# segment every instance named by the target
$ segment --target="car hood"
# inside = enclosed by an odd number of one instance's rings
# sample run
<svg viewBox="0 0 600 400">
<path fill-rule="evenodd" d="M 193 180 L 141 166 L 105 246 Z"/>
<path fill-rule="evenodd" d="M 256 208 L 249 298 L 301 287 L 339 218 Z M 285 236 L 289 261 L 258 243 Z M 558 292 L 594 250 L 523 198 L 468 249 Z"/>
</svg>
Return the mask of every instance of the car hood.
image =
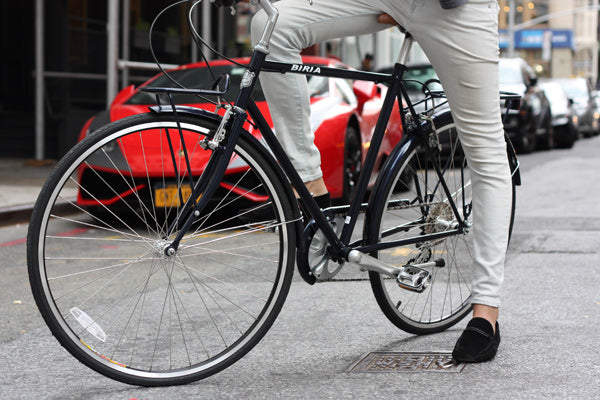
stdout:
<svg viewBox="0 0 600 400">
<path fill-rule="evenodd" d="M 319 98 L 311 98 L 311 109 L 310 126 L 314 134 L 324 121 L 329 115 L 332 109 L 343 102 L 340 98 L 330 97 L 321 97 Z M 152 105 L 135 105 L 124 103 L 112 106 L 110 112 L 110 121 L 112 122 L 134 115 L 147 112 Z M 258 108 L 267 121 L 270 127 L 273 129 L 272 121 L 266 101 L 256 102 Z M 187 104 L 186 105 L 207 110 L 212 112 L 215 108 L 214 104 L 210 103 Z M 254 130 L 247 124 L 246 128 L 251 132 Z"/>
</svg>

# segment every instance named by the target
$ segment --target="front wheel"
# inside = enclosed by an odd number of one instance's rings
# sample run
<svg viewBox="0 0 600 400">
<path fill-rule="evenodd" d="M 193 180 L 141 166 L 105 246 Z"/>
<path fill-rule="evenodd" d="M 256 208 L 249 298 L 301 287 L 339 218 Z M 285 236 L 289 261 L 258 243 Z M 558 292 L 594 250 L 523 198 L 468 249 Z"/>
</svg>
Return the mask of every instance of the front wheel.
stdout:
<svg viewBox="0 0 600 400">
<path fill-rule="evenodd" d="M 383 179 L 377 190 L 366 234 L 367 243 L 409 239 L 443 232 L 457 226 L 457 221 L 450 202 L 433 167 L 434 163 L 440 168 L 452 199 L 462 217 L 471 225 L 471 183 L 469 170 L 451 115 L 447 112 L 436 117 L 433 124 L 437 127 L 442 150 L 435 151 L 433 160 L 423 147 L 415 141 L 405 146 L 403 154 L 392 166 L 387 179 Z M 432 280 L 425 290 L 419 293 L 401 288 L 395 280 L 377 272 L 369 272 L 372 289 L 379 306 L 390 321 L 406 332 L 417 334 L 427 334 L 442 331 L 456 324 L 470 312 L 472 295 L 471 289 L 473 257 L 472 229 L 464 233 L 433 239 L 418 241 L 412 244 L 380 251 L 373 255 L 393 266 L 421 266 L 431 274 Z M 513 182 L 512 188 L 511 225 L 514 218 L 515 195 Z M 443 259 L 444 265 L 430 265 Z M 398 192 L 397 187 L 403 187 L 406 191 Z"/>
<path fill-rule="evenodd" d="M 87 366 L 111 378 L 131 384 L 153 386 L 183 384 L 209 376 L 232 364 L 252 348 L 264 335 L 280 311 L 291 282 L 295 257 L 295 231 L 289 199 L 290 193 L 258 143 L 242 134 L 218 190 L 184 235 L 176 252 L 171 254 L 165 250 L 181 229 L 182 207 L 191 194 L 190 181 L 198 178 L 212 152 L 200 146 L 202 139 L 215 133 L 219 121 L 181 116 L 182 135 L 171 116 L 144 114 L 111 124 L 91 134 L 78 144 L 61 160 L 43 188 L 34 209 L 28 235 L 27 251 L 30 282 L 37 305 L 52 333 L 69 352 Z M 242 223 L 238 217 L 240 210 L 252 208 L 253 203 L 270 209 L 270 219 L 259 224 Z"/>
</svg>

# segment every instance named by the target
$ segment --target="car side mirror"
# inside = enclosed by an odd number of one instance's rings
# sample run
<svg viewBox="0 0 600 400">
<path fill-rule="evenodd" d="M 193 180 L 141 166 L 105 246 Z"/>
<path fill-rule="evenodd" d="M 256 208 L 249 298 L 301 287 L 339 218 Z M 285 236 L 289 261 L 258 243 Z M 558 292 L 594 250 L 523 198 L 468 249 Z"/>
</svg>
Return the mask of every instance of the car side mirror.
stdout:
<svg viewBox="0 0 600 400">
<path fill-rule="evenodd" d="M 353 84 L 353 91 L 357 98 L 357 107 L 360 113 L 362 110 L 365 102 L 376 96 L 380 94 L 380 89 L 374 82 L 364 81 L 355 81 Z"/>
</svg>

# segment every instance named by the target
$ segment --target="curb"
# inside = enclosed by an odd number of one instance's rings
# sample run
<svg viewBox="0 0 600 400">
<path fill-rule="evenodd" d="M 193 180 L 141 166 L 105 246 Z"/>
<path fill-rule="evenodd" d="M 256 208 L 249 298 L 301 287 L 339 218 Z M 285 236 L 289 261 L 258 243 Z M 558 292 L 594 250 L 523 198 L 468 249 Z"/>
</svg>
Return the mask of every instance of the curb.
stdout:
<svg viewBox="0 0 600 400">
<path fill-rule="evenodd" d="M 0 207 L 0 227 L 23 223 L 29 223 L 33 210 L 35 204 L 30 204 L 18 205 L 16 206 Z M 76 197 L 67 198 L 55 203 L 52 212 L 55 215 L 66 216 L 74 213 L 72 204 L 76 202 Z"/>
<path fill-rule="evenodd" d="M 33 209 L 33 204 L 22 205 L 5 207 L 0 208 L 0 227 L 16 224 L 24 223 L 28 223 L 31 217 Z"/>
</svg>

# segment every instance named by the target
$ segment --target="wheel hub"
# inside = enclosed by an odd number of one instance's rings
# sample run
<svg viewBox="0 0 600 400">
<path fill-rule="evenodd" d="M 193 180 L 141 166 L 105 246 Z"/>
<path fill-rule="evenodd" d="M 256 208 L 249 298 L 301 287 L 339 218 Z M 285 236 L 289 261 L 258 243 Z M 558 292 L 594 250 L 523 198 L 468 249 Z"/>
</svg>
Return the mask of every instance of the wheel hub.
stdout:
<svg viewBox="0 0 600 400">
<path fill-rule="evenodd" d="M 427 217 L 426 222 L 424 229 L 425 234 L 431 234 L 445 231 L 452 227 L 455 221 L 453 213 L 451 208 L 448 203 L 437 203 L 431 207 L 429 214 Z"/>
</svg>

